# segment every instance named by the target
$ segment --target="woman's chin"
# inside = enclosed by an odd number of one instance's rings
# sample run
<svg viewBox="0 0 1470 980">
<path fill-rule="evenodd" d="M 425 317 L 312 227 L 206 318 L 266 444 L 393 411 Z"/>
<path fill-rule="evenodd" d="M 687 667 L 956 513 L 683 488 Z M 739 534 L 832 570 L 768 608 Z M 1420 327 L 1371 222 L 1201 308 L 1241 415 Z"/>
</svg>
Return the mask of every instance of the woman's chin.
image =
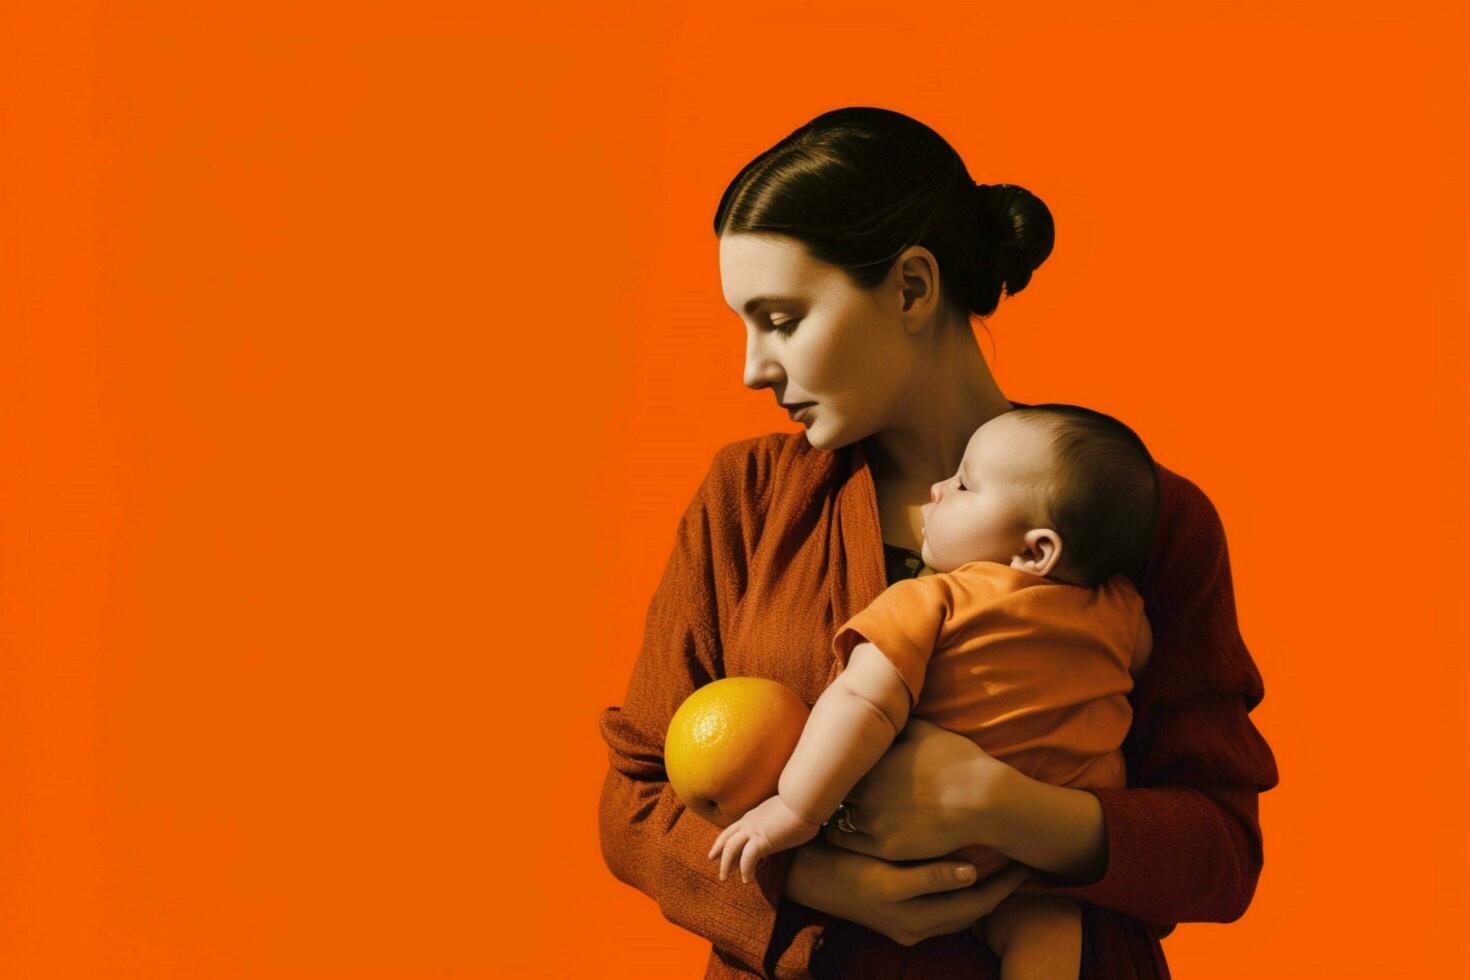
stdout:
<svg viewBox="0 0 1470 980">
<path fill-rule="evenodd" d="M 818 426 L 807 425 L 803 431 L 810 446 L 815 449 L 832 450 L 839 448 L 844 444 L 826 437 L 825 433 Z"/>
</svg>

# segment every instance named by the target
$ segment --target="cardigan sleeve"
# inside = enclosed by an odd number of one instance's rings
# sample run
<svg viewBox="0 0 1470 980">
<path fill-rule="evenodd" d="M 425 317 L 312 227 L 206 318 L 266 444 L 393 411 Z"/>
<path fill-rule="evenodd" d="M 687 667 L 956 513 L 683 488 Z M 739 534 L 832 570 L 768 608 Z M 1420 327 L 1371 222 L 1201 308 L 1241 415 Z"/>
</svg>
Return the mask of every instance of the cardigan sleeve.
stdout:
<svg viewBox="0 0 1470 980">
<path fill-rule="evenodd" d="M 722 959 L 761 977 L 808 978 L 807 964 L 823 926 L 801 907 L 781 897 L 794 850 L 778 852 L 759 863 L 753 881 L 719 880 L 719 862 L 706 857 L 720 829 L 688 810 L 667 782 L 662 747 L 670 716 L 693 690 L 724 675 L 719 626 L 720 609 L 729 608 L 744 573 L 745 526 L 755 505 L 741 476 L 755 471 L 748 443 L 734 443 L 721 450 L 678 524 L 673 550 L 646 613 L 643 639 L 622 706 L 607 707 L 600 716 L 600 732 L 609 749 L 609 768 L 602 787 L 599 811 L 600 841 L 605 862 L 614 876 L 654 899 L 668 921 L 708 939 Z"/>
<path fill-rule="evenodd" d="M 1241 917 L 1251 901 L 1264 860 L 1258 816 L 1258 794 L 1278 784 L 1274 754 L 1248 717 L 1264 695 L 1261 677 L 1239 633 L 1224 529 L 1216 508 L 1200 489 L 1181 476 L 1160 472 L 1178 488 L 1160 518 L 1159 535 L 1144 580 L 1148 615 L 1156 630 L 1154 653 L 1133 694 L 1134 722 L 1124 746 L 1130 778 L 1127 788 L 1090 789 L 1102 805 L 1107 849 L 1107 868 L 1099 880 L 1084 884 L 1037 872 L 1038 891 L 1078 898 L 1155 925 L 1160 936 L 1184 921 L 1229 922 Z"/>
</svg>

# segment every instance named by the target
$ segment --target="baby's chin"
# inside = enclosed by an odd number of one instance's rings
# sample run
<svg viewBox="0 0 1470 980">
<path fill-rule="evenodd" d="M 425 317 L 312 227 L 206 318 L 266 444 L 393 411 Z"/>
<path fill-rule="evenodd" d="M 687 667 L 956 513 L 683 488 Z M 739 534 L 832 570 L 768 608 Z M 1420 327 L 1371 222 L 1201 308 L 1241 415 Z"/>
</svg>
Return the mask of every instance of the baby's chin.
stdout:
<svg viewBox="0 0 1470 980">
<path fill-rule="evenodd" d="M 964 564 L 977 559 L 967 558 L 958 562 L 946 565 L 936 561 L 929 549 L 927 538 L 921 542 L 920 555 L 925 565 L 937 572 L 945 572 L 952 571 Z"/>
</svg>

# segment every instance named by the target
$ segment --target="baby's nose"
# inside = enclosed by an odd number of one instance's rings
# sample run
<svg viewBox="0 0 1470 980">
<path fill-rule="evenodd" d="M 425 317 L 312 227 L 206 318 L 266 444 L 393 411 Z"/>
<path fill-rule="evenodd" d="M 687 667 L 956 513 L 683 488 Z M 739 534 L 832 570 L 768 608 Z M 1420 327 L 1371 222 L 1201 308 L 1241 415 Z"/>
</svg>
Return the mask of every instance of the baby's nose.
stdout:
<svg viewBox="0 0 1470 980">
<path fill-rule="evenodd" d="M 937 503 L 939 499 L 940 489 L 943 485 L 943 482 L 931 484 L 931 502 Z"/>
</svg>

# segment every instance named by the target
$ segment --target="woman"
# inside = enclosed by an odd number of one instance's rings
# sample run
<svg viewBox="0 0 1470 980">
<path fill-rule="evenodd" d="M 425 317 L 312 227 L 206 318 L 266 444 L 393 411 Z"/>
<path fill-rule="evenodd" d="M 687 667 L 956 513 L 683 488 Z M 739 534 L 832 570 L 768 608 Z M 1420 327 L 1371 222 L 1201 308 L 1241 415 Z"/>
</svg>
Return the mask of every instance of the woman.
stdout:
<svg viewBox="0 0 1470 980">
<path fill-rule="evenodd" d="M 600 727 L 611 753 L 599 811 L 603 854 L 613 874 L 656 899 L 668 919 L 712 941 L 706 977 L 984 977 L 996 975 L 996 960 L 967 928 L 1013 890 L 1080 898 L 1084 912 L 1083 977 L 1168 977 L 1160 941 L 1179 921 L 1232 921 L 1246 910 L 1263 862 L 1256 796 L 1277 783 L 1273 754 L 1247 717 L 1264 693 L 1259 675 L 1237 631 L 1225 538 L 1214 506 L 1192 482 L 1159 466 L 1161 501 L 1153 554 L 1136 579 L 1156 636 L 1153 656 L 1130 697 L 1135 717 L 1125 746 L 1129 787 L 1088 792 L 1039 783 L 988 756 L 969 740 L 915 718 L 816 840 L 761 862 L 753 882 L 721 881 L 707 853 L 719 829 L 686 810 L 667 784 L 660 753 L 668 720 L 689 692 L 721 676 L 758 675 L 783 681 L 811 704 L 842 667 L 829 650 L 832 631 L 899 577 L 918 574 L 920 511 L 934 484 L 953 474 L 970 435 L 985 421 L 1016 406 L 998 389 L 968 324 L 1023 288 L 1053 246 L 1051 215 L 1039 200 L 1019 187 L 975 185 L 955 151 L 933 131 L 898 112 L 849 107 L 821 115 L 748 164 L 726 190 L 715 217 L 724 298 L 747 327 L 745 385 L 769 389 L 805 431 L 763 435 L 723 446 L 680 523 L 672 555 L 648 611 L 644 641 L 622 706 L 605 710 Z M 980 883 L 961 876 L 949 852 L 975 844 L 995 848 L 1015 863 Z"/>
</svg>

